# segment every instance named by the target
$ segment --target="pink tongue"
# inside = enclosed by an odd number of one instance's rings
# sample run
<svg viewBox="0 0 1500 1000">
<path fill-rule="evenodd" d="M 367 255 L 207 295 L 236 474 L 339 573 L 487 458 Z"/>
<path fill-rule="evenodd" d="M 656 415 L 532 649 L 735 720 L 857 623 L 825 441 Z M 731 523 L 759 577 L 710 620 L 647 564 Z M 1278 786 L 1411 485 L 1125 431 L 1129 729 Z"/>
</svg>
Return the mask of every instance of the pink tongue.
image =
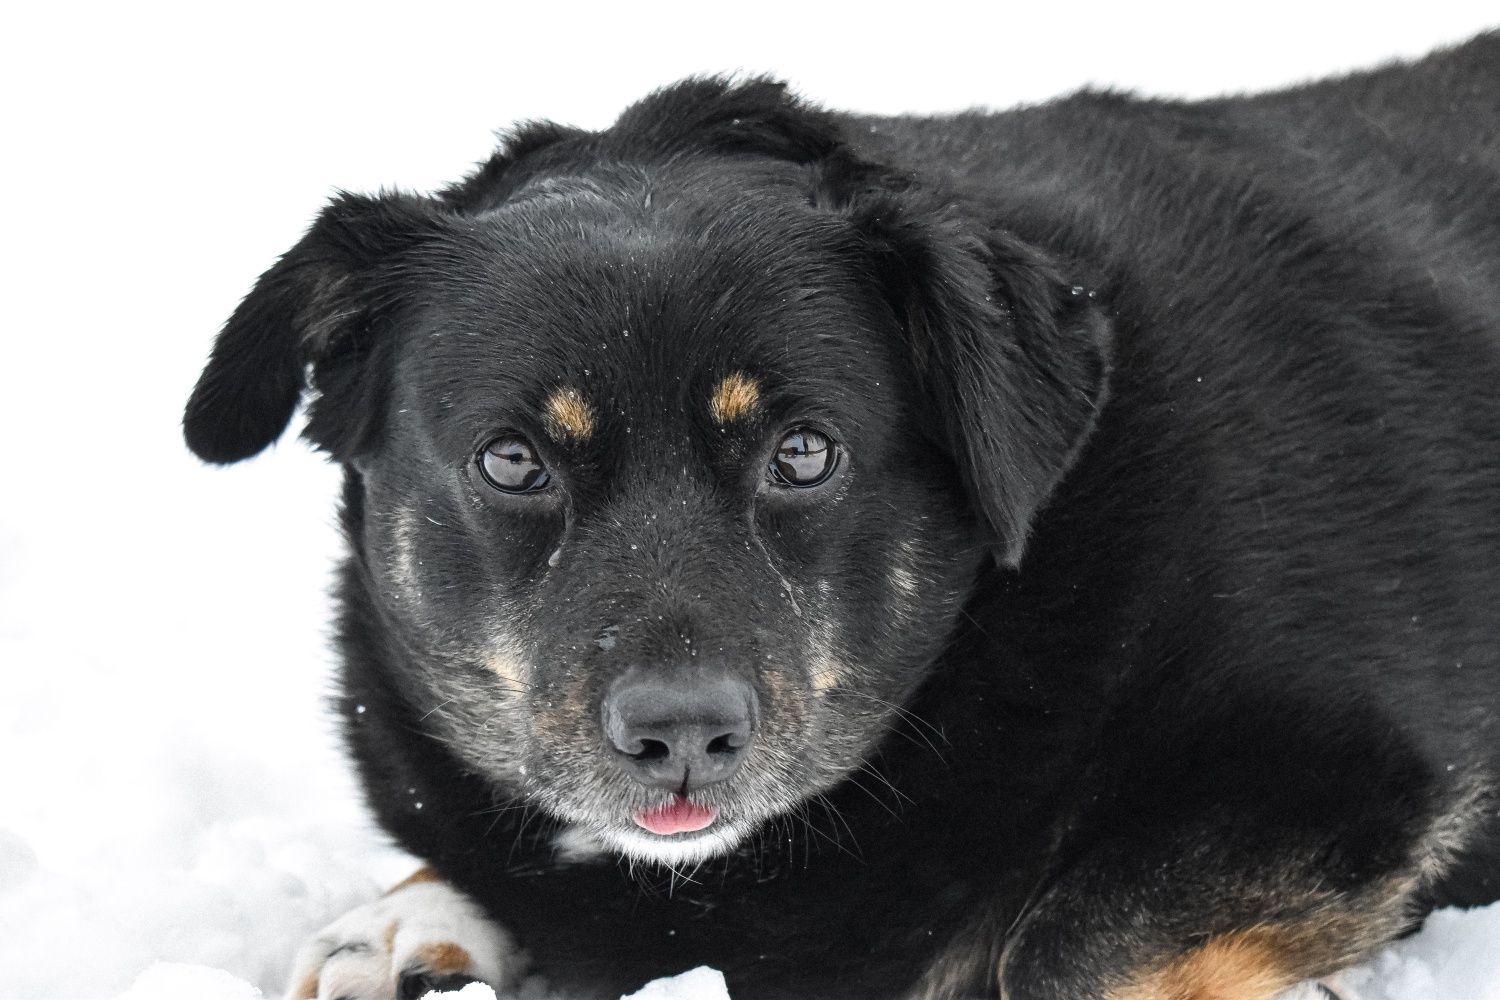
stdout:
<svg viewBox="0 0 1500 1000">
<path fill-rule="evenodd" d="M 712 824 L 717 819 L 717 809 L 696 804 L 678 795 L 671 804 L 654 809 L 637 811 L 633 817 L 636 823 L 647 831 L 664 836 L 701 830 Z"/>
</svg>

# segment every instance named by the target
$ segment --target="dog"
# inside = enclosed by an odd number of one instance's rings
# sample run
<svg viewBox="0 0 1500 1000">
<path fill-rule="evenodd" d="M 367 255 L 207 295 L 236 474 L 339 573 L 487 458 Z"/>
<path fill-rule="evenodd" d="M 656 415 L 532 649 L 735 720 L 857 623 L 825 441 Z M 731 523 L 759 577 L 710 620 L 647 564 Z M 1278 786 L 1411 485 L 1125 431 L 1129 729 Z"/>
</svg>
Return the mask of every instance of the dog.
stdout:
<svg viewBox="0 0 1500 1000">
<path fill-rule="evenodd" d="M 527 123 L 469 177 L 435 194 L 338 195 L 228 319 L 185 412 L 186 442 L 209 463 L 239 462 L 276 440 L 305 399 L 306 438 L 343 466 L 338 715 L 376 817 L 427 869 L 309 943 L 288 996 L 386 998 L 480 979 L 505 994 L 540 983 L 568 998 L 607 998 L 701 964 L 723 970 L 734 998 L 1255 1000 L 1332 973 L 1418 926 L 1429 909 L 1500 898 L 1500 33 L 1425 58 L 1270 94 L 1183 104 L 1093 91 L 1006 113 L 877 118 L 824 111 L 765 78 L 693 78 L 648 95 L 602 132 Z"/>
</svg>

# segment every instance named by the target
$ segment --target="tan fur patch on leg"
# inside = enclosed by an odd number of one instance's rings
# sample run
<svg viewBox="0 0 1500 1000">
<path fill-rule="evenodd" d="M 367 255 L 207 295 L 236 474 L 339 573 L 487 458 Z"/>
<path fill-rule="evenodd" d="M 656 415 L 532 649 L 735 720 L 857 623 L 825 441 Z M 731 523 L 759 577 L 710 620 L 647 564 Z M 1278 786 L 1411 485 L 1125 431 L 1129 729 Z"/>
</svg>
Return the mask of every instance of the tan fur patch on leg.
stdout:
<svg viewBox="0 0 1500 1000">
<path fill-rule="evenodd" d="M 435 943 L 422 946 L 414 954 L 424 968 L 439 975 L 453 975 L 472 972 L 473 960 L 467 951 L 458 945 L 450 943 Z"/>
<path fill-rule="evenodd" d="M 723 425 L 742 418 L 752 412 L 758 404 L 760 396 L 760 386 L 756 380 L 739 372 L 728 375 L 720 381 L 713 393 L 710 402 L 710 412 L 716 423 Z"/>
<path fill-rule="evenodd" d="M 1296 932 L 1281 927 L 1265 926 L 1216 938 L 1198 948 L 1178 957 L 1121 990 L 1112 992 L 1109 1000 L 1267 1000 L 1304 978 L 1293 971 L 1298 954 L 1304 947 Z"/>
<path fill-rule="evenodd" d="M 595 416 L 593 408 L 576 388 L 564 387 L 555 391 L 546 401 L 544 413 L 544 428 L 555 441 L 584 441 L 591 437 L 595 428 Z"/>
<path fill-rule="evenodd" d="M 1334 972 L 1364 957 L 1370 950 L 1394 936 L 1401 924 L 1401 908 L 1393 903 L 1403 897 L 1393 890 L 1398 882 L 1371 893 L 1371 900 L 1388 904 L 1370 909 L 1322 907 L 1296 922 L 1264 924 L 1218 937 L 1149 970 L 1108 994 L 1110 1000 L 1268 1000 L 1299 982 Z"/>
</svg>

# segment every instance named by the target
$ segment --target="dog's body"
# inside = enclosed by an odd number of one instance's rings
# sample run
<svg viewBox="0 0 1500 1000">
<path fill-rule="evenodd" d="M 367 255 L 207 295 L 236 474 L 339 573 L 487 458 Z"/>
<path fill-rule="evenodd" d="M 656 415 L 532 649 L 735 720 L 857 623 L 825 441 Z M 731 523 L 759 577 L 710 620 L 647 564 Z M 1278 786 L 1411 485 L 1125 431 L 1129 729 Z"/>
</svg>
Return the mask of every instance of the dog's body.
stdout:
<svg viewBox="0 0 1500 1000">
<path fill-rule="evenodd" d="M 653 95 L 600 135 L 532 125 L 471 179 L 435 198 L 342 199 L 259 285 L 224 332 L 186 420 L 194 450 L 218 462 L 252 455 L 281 431 L 310 364 L 318 393 L 307 433 L 348 467 L 340 709 L 375 812 L 389 832 L 496 920 L 565 996 L 606 997 L 701 963 L 726 970 L 734 997 L 1252 998 L 1336 969 L 1413 926 L 1430 906 L 1500 898 L 1500 117 L 1500 36 L 1420 62 L 1269 96 L 1186 105 L 1090 94 L 1011 113 L 880 120 L 822 115 L 767 85 L 699 81 Z M 678 743 L 635 740 L 629 713 L 679 696 L 715 707 L 706 751 L 663 780 Z"/>
</svg>

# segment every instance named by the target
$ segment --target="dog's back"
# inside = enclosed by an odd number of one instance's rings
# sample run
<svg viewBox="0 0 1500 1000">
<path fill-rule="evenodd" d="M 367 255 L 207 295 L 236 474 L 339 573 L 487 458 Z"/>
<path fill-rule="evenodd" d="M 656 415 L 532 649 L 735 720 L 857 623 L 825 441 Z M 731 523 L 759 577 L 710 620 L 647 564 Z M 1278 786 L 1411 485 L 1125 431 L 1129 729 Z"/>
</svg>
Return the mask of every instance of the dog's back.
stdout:
<svg viewBox="0 0 1500 1000">
<path fill-rule="evenodd" d="M 1439 759 L 1500 745 L 1456 724 L 1453 712 L 1497 707 L 1500 591 L 1500 128 L 1500 35 L 1491 34 L 1421 62 L 1259 97 L 1180 105 L 1092 93 L 1006 114 L 930 119 L 864 119 L 849 131 L 875 154 L 946 179 L 1000 223 L 1079 262 L 1116 326 L 1111 397 L 1097 437 L 1039 525 L 1025 569 L 1122 589 L 1208 623 L 1232 660 L 1253 649 L 1261 677 L 1373 693 L 1430 737 Z M 1143 621 L 1162 613 L 1135 606 Z"/>
<path fill-rule="evenodd" d="M 1002 225 L 1080 262 L 1116 327 L 1110 398 L 1095 437 L 1037 525 L 1019 585 L 996 606 L 1039 676 L 1064 677 L 1081 705 L 1115 699 L 1090 794 L 1117 803 L 1090 821 L 1098 828 L 1144 822 L 1154 809 L 1173 814 L 1194 794 L 1229 796 L 1227 786 L 1192 787 L 1206 754 L 1240 791 L 1304 785 L 1308 810 L 1325 809 L 1338 786 L 1369 799 L 1349 804 L 1353 824 L 1381 781 L 1403 782 L 1373 764 L 1408 739 L 1415 771 L 1435 774 L 1453 805 L 1449 846 L 1468 844 L 1427 901 L 1470 906 L 1500 897 L 1500 824 L 1487 782 L 1500 772 L 1500 110 L 1500 34 L 1421 61 L 1269 95 L 1187 104 L 1087 93 L 1032 109 L 931 119 L 861 119 L 849 132 L 874 155 L 945 179 Z M 1188 717 L 1219 733 L 1218 739 L 1184 738 L 1177 723 Z M 1127 787 L 1145 757 L 1156 789 Z M 1338 779 L 1310 779 L 1314 765 Z"/>
</svg>

